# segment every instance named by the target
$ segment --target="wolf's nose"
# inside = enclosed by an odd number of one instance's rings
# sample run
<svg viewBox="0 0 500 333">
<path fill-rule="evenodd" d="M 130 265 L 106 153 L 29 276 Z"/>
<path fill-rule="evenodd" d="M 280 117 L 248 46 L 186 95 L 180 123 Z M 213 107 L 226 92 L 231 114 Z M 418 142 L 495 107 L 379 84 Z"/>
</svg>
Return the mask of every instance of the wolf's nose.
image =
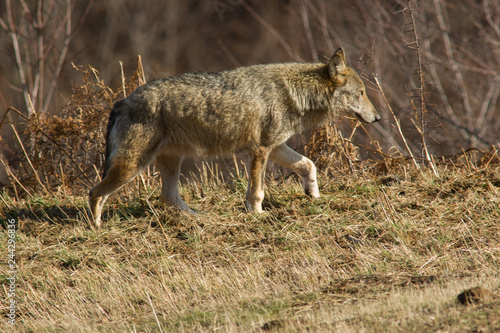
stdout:
<svg viewBox="0 0 500 333">
<path fill-rule="evenodd" d="M 381 121 L 381 117 L 378 113 L 375 117 L 375 122 L 379 121 L 380 119 Z"/>
</svg>

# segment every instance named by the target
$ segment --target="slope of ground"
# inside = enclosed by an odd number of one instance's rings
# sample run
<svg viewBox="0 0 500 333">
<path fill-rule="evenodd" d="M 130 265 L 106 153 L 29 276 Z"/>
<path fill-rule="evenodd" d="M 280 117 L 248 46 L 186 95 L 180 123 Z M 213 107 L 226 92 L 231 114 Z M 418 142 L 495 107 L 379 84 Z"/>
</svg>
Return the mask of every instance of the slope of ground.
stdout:
<svg viewBox="0 0 500 333">
<path fill-rule="evenodd" d="M 320 177 L 319 181 L 324 197 L 314 201 L 304 196 L 296 176 L 267 180 L 265 214 L 256 215 L 245 212 L 243 205 L 246 183 L 243 177 L 224 182 L 215 178 L 184 184 L 181 190 L 186 202 L 200 212 L 191 216 L 160 204 L 158 185 L 128 196 L 114 195 L 105 209 L 103 228 L 89 227 L 85 197 L 66 197 L 61 194 L 18 199 L 12 194 L 2 193 L 0 253 L 8 257 L 8 222 L 15 218 L 16 299 L 15 326 L 9 324 L 7 301 L 2 303 L 0 326 L 23 332 L 110 332 L 293 331 L 344 332 L 415 331 L 486 332 L 500 329 L 500 275 L 500 167 L 495 163 L 481 167 L 438 166 L 438 177 L 430 172 L 401 168 L 401 172 L 382 177 L 367 171 L 351 175 Z M 492 293 L 473 304 L 461 305 L 456 298 L 461 291 L 478 285 Z M 2 300 L 6 300 L 10 275 L 6 259 L 0 268 L 0 278 L 3 284 Z"/>
</svg>

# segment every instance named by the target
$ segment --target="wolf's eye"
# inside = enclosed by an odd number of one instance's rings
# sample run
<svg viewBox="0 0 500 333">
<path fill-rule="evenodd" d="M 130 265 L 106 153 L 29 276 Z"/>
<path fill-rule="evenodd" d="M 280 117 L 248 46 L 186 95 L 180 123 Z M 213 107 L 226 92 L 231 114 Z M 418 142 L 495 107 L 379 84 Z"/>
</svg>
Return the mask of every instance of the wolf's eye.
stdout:
<svg viewBox="0 0 500 333">
<path fill-rule="evenodd" d="M 362 91 L 360 91 L 360 95 L 363 96 L 364 94 L 364 92 Z"/>
</svg>

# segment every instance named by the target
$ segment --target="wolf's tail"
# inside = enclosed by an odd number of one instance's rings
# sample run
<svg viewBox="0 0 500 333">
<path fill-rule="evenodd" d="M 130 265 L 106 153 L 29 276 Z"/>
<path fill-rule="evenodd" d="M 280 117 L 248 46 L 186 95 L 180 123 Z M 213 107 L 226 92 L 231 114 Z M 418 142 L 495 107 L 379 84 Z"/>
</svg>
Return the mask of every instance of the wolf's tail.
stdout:
<svg viewBox="0 0 500 333">
<path fill-rule="evenodd" d="M 110 156 L 112 149 L 110 137 L 110 135 L 113 129 L 116 122 L 118 116 L 120 112 L 120 108 L 123 103 L 123 99 L 115 103 L 110 115 L 107 126 L 106 139 L 105 157 L 104 170 L 102 178 L 106 176 L 108 171 L 110 167 Z"/>
</svg>

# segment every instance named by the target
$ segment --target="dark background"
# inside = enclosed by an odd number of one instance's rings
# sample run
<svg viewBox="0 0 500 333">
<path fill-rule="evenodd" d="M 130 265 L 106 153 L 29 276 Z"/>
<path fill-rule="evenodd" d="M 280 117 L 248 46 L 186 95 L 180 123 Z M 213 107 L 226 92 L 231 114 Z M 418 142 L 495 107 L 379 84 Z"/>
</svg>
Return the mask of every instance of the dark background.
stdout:
<svg viewBox="0 0 500 333">
<path fill-rule="evenodd" d="M 499 143 L 500 39 L 500 3 L 495 0 L 364 1 L 360 0 L 333 1 L 319 0 L 268 1 L 210 0 L 205 1 L 147 0 L 72 1 L 62 0 L 5 0 L 0 5 L 0 118 L 10 105 L 27 115 L 34 112 L 57 114 L 70 98 L 73 88 L 82 84 L 81 74 L 73 69 L 71 63 L 78 65 L 89 64 L 100 71 L 105 83 L 113 87 L 119 87 L 121 70 L 119 61 L 123 61 L 124 72 L 128 73 L 135 68 L 137 55 L 141 55 L 147 80 L 188 71 L 215 71 L 248 64 L 294 61 L 327 61 L 337 47 L 342 46 L 346 51 L 350 65 L 358 70 L 367 82 L 368 92 L 383 119 L 379 124 L 366 126 L 369 136 L 359 130 L 355 140 L 363 144 L 376 139 L 385 152 L 394 147 L 405 154 L 404 142 L 395 125 L 395 120 L 375 83 L 376 76 L 396 117 L 401 123 L 403 134 L 415 156 L 422 156 L 422 139 L 417 127 L 423 131 L 430 153 L 436 156 L 455 154 L 468 147 L 488 148 Z M 8 126 L 2 126 L 3 147 L 12 145 L 12 134 Z M 20 117 L 12 112 L 6 120 L 15 122 Z M 349 130 L 349 124 L 344 122 L 340 127 Z M 362 158 L 369 156 L 367 152 L 362 152 Z"/>
</svg>

